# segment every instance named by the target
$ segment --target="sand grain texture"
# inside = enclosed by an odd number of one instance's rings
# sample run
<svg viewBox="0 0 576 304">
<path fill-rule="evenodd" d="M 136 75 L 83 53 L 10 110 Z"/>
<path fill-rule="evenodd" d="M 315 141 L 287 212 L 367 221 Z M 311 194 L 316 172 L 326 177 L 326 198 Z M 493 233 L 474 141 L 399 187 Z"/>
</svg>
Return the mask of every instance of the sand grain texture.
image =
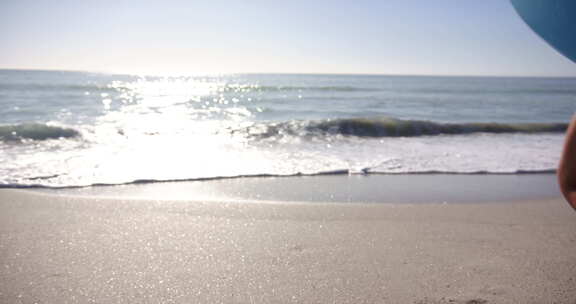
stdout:
<svg viewBox="0 0 576 304">
<path fill-rule="evenodd" d="M 529 202 L 469 204 L 390 204 L 208 203 L 188 201 L 160 201 L 90 198 L 49 195 L 17 190 L 0 190 L 0 303 L 420 303 L 576 303 L 576 214 L 561 199 Z"/>
</svg>

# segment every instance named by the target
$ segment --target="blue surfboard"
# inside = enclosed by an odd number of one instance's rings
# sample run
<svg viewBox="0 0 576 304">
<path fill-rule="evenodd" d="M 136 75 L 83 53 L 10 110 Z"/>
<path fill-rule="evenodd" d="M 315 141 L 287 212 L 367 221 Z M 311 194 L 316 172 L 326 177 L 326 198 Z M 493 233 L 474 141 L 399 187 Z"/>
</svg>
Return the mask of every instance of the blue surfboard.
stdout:
<svg viewBox="0 0 576 304">
<path fill-rule="evenodd" d="M 510 0 L 520 17 L 529 25 L 529 27 L 559 52 L 574 62 L 576 62 L 576 0 Z"/>
</svg>

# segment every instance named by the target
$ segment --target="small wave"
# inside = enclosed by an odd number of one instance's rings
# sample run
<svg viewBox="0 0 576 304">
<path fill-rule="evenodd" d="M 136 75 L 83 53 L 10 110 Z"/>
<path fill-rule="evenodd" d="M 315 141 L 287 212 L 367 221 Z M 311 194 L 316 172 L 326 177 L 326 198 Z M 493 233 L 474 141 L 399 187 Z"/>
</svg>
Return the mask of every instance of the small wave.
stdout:
<svg viewBox="0 0 576 304">
<path fill-rule="evenodd" d="M 0 141 L 11 141 L 34 140 L 42 140 L 64 138 L 71 138 L 80 136 L 79 132 L 73 129 L 54 126 L 50 126 L 45 124 L 33 123 L 23 123 L 25 124 L 5 125 L 0 127 Z"/>
<path fill-rule="evenodd" d="M 235 179 L 256 178 L 283 178 L 324 176 L 365 175 L 437 175 L 521 175 L 544 174 L 553 174 L 557 171 L 554 169 L 532 170 L 502 171 L 495 172 L 487 171 L 443 171 L 439 170 L 423 171 L 390 172 L 371 171 L 367 168 L 359 171 L 354 171 L 347 169 L 323 171 L 312 173 L 276 174 L 257 174 L 230 176 L 220 176 L 176 179 L 141 179 L 120 183 L 97 183 L 86 185 L 63 185 L 57 186 L 34 183 L 35 184 L 25 184 L 13 183 L 4 184 L 0 183 L 0 189 L 76 189 L 92 187 L 106 187 L 151 184 L 182 182 L 204 182 Z"/>
<path fill-rule="evenodd" d="M 529 170 L 503 171 L 487 171 L 483 170 L 479 171 L 445 171 L 439 170 L 417 171 L 395 172 L 373 171 L 369 168 L 365 168 L 356 174 L 371 175 L 436 175 L 520 175 L 543 174 L 555 174 L 557 170 L 553 169 Z"/>
<path fill-rule="evenodd" d="M 567 123 L 439 123 L 430 121 L 404 120 L 389 118 L 352 118 L 348 119 L 335 119 L 315 121 L 294 121 L 253 125 L 244 130 L 251 136 L 262 138 L 266 138 L 287 135 L 298 136 L 331 135 L 338 135 L 362 137 L 408 137 L 438 135 L 455 135 L 475 133 L 533 133 L 564 132 L 567 127 Z"/>
</svg>

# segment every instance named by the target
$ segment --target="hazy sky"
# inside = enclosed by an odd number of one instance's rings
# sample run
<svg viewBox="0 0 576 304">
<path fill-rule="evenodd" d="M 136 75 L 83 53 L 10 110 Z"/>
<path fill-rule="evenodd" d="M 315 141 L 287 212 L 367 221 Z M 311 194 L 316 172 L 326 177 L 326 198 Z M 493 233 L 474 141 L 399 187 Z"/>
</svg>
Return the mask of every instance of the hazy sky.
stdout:
<svg viewBox="0 0 576 304">
<path fill-rule="evenodd" d="M 508 0 L 384 0 L 362 1 L 314 0 L 299 1 L 247 0 L 243 1 L 145 0 L 0 0 L 0 68 L 55 69 L 150 73 L 262 72 L 309 73 L 429 74 L 452 75 L 509 75 L 576 76 L 576 65 L 548 46 L 527 27 L 516 14 Z"/>
</svg>

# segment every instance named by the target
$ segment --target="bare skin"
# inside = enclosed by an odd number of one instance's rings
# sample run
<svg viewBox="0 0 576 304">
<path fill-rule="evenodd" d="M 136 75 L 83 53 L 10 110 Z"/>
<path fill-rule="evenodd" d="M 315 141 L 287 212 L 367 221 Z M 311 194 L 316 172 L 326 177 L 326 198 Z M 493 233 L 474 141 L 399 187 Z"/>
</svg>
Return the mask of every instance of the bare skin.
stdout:
<svg viewBox="0 0 576 304">
<path fill-rule="evenodd" d="M 576 211 L 576 114 L 572 119 L 567 131 L 565 142 L 558 170 L 558 179 L 561 191 L 566 199 Z"/>
</svg>

